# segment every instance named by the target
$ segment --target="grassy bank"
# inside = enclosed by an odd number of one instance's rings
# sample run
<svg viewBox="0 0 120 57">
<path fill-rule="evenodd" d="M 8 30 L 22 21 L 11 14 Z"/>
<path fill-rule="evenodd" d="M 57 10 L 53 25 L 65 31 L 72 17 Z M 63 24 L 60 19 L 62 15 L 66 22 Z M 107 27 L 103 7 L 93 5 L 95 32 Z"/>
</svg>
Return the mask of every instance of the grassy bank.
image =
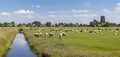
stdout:
<svg viewBox="0 0 120 57">
<path fill-rule="evenodd" d="M 95 33 L 96 34 L 92 34 L 87 31 L 88 32 L 84 32 L 76 33 L 76 31 L 74 30 L 79 29 L 77 30 L 84 29 L 96 29 L 94 28 L 78 28 L 72 27 L 74 28 L 43 28 L 33 29 L 35 28 L 29 29 L 30 28 L 24 29 L 24 33 L 26 37 L 27 41 L 28 41 L 31 48 L 37 55 L 39 57 L 46 55 L 52 57 L 120 57 L 120 31 L 118 31 L 117 35 L 112 35 L 114 34 L 114 30 L 113 32 L 107 31 L 110 29 L 116 29 L 116 27 L 112 28 L 104 28 L 104 30 L 102 32 L 104 35 L 101 35 L 101 32 Z M 56 32 L 56 31 L 54 32 L 55 36 L 47 38 L 46 39 L 44 35 L 46 32 L 50 32 L 50 29 L 61 29 L 61 31 Z M 75 31 L 73 31 L 65 32 L 67 36 L 62 39 L 59 39 L 58 36 L 59 33 L 64 31 L 66 29 L 71 29 Z M 38 32 L 36 31 L 41 31 L 43 34 L 43 36 L 39 37 L 38 38 L 34 36 L 34 33 Z"/>
<path fill-rule="evenodd" d="M 5 27 L 7 28 L 3 27 L 0 27 L 0 57 L 4 57 L 4 56 L 9 48 L 10 48 L 12 41 L 13 40 L 15 35 L 16 35 L 17 31 L 17 28 Z"/>
</svg>

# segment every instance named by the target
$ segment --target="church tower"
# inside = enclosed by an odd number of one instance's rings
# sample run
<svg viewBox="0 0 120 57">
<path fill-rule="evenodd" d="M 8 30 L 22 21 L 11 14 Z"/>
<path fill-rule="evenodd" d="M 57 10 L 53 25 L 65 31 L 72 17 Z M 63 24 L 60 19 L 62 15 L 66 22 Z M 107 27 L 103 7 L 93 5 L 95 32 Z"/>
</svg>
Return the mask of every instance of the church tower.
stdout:
<svg viewBox="0 0 120 57">
<path fill-rule="evenodd" d="M 103 25 L 105 24 L 105 16 L 101 16 L 101 19 L 100 24 Z"/>
</svg>

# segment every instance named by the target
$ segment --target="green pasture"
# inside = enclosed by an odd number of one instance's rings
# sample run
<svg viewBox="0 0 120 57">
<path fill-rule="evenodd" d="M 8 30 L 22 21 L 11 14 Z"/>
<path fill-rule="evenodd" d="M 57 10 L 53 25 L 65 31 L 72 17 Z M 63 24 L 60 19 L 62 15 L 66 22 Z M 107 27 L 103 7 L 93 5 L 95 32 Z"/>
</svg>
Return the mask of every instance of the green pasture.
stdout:
<svg viewBox="0 0 120 57">
<path fill-rule="evenodd" d="M 111 27 L 103 28 L 103 32 L 92 33 L 86 32 L 82 32 L 76 33 L 76 30 L 85 29 L 93 30 L 97 30 L 99 28 L 95 27 L 97 28 L 85 27 L 58 27 L 60 28 L 52 27 L 51 28 L 49 27 L 47 28 L 45 27 L 41 28 L 24 28 L 24 33 L 26 37 L 26 39 L 28 42 L 32 50 L 32 51 L 36 53 L 38 57 L 40 57 L 44 55 L 51 57 L 120 57 L 120 31 L 117 32 L 117 35 L 113 35 L 115 32 L 116 31 L 110 32 L 109 29 L 113 29 L 114 30 L 118 28 L 119 27 Z M 51 29 L 61 29 L 61 31 L 54 31 L 55 36 L 47 38 L 46 39 L 44 35 L 46 32 L 50 32 Z M 74 31 L 65 32 L 67 36 L 62 39 L 61 40 L 58 36 L 60 32 L 64 32 L 66 29 L 70 29 Z M 35 33 L 39 31 L 42 32 L 43 36 L 39 37 L 35 37 L 34 34 Z M 103 35 L 100 34 L 103 33 Z"/>
</svg>

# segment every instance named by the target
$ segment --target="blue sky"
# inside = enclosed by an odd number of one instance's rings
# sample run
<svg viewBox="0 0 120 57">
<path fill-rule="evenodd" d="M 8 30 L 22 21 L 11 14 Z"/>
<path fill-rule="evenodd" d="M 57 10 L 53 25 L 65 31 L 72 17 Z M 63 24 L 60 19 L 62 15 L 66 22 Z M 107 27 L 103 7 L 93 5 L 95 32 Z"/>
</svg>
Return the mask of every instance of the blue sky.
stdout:
<svg viewBox="0 0 120 57">
<path fill-rule="evenodd" d="M 36 21 L 36 20 L 41 22 L 44 23 L 48 21 L 53 22 L 51 23 L 65 22 L 70 23 L 68 22 L 77 23 L 85 23 L 87 24 L 94 19 L 100 20 L 100 16 L 103 15 L 107 16 L 106 17 L 106 21 L 118 23 L 120 23 L 120 0 L 0 0 L 0 22 L 8 22 L 15 21 L 17 23 L 26 23 Z"/>
</svg>

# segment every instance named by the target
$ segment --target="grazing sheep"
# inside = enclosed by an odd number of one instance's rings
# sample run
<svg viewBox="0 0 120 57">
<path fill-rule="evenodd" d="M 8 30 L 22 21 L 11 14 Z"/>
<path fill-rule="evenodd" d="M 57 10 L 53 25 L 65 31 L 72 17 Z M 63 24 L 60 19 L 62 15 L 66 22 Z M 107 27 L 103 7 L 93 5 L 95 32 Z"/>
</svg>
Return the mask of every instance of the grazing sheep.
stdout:
<svg viewBox="0 0 120 57">
<path fill-rule="evenodd" d="M 115 31 L 115 33 L 118 33 L 118 31 Z"/>
<path fill-rule="evenodd" d="M 54 33 L 50 32 L 49 35 L 50 36 L 54 36 Z"/>
<path fill-rule="evenodd" d="M 45 38 L 48 38 L 49 37 L 49 33 L 45 33 Z"/>
<path fill-rule="evenodd" d="M 87 30 L 83 29 L 81 29 L 80 32 L 87 32 Z"/>
<path fill-rule="evenodd" d="M 67 35 L 63 32 L 62 31 L 63 36 L 65 36 Z"/>
<path fill-rule="evenodd" d="M 117 31 L 120 30 L 119 28 L 116 29 Z"/>
<path fill-rule="evenodd" d="M 65 32 L 68 32 L 70 30 L 66 29 Z"/>
<path fill-rule="evenodd" d="M 42 35 L 41 31 L 40 33 L 35 33 L 34 36 L 38 37 L 42 36 Z"/>
<path fill-rule="evenodd" d="M 115 36 L 118 34 L 116 33 L 112 34 Z"/>
<path fill-rule="evenodd" d="M 63 36 L 61 32 L 59 35 L 59 38 L 62 38 Z"/>
<path fill-rule="evenodd" d="M 72 29 L 68 30 L 71 31 L 75 31 Z"/>
<path fill-rule="evenodd" d="M 97 31 L 95 30 L 90 30 L 89 33 L 97 33 Z"/>
<path fill-rule="evenodd" d="M 59 38 L 62 38 L 67 35 L 63 32 L 59 34 Z"/>
<path fill-rule="evenodd" d="M 98 30 L 98 32 L 102 32 L 102 30 Z"/>
</svg>

